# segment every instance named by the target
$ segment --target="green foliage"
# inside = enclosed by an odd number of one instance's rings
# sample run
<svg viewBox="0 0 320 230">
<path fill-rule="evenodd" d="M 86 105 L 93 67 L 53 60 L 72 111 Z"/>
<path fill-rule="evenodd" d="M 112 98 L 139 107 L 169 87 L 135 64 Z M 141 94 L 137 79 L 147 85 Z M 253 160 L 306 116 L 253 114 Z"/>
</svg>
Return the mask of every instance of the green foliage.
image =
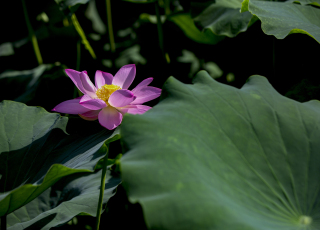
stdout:
<svg viewBox="0 0 320 230">
<path fill-rule="evenodd" d="M 62 3 L 70 7 L 75 5 L 78 4 L 85 4 L 89 2 L 89 0 L 55 0 L 57 4 L 61 4 Z"/>
<path fill-rule="evenodd" d="M 211 29 L 216 35 L 225 35 L 230 37 L 234 37 L 239 33 L 247 30 L 248 27 L 258 19 L 260 19 L 262 23 L 262 30 L 269 35 L 273 35 L 279 39 L 283 39 L 288 35 L 294 33 L 301 33 L 309 35 L 319 42 L 320 40 L 320 9 L 312 6 L 320 6 L 320 2 L 315 0 L 303 0 L 299 1 L 295 0 L 291 0 L 286 2 L 280 2 L 257 0 L 234 0 L 230 1 L 224 0 L 218 0 L 216 1 L 206 1 L 201 3 L 195 2 L 191 2 L 191 10 L 195 24 L 201 29 Z"/>
<path fill-rule="evenodd" d="M 217 82 L 204 71 L 200 71 L 195 78 L 193 85 L 184 84 L 171 77 L 165 83 L 160 103 L 142 116 L 126 115 L 122 125 L 121 132 L 125 154 L 121 160 L 122 180 L 131 202 L 139 202 L 143 209 L 146 223 L 149 229 L 248 229 L 252 230 L 319 229 L 320 175 L 319 157 L 320 143 L 320 130 L 319 126 L 320 108 L 319 101 L 300 103 L 287 98 L 275 91 L 266 78 L 259 76 L 252 76 L 240 90 Z"/>
<path fill-rule="evenodd" d="M 117 131 L 113 132 L 94 126 L 88 129 L 83 126 L 78 127 L 80 132 L 66 137 L 61 131 L 65 131 L 68 118 L 62 117 L 56 113 L 49 113 L 39 107 L 29 107 L 21 103 L 7 101 L 3 101 L 0 105 L 0 173 L 1 177 L 0 182 L 0 217 L 10 213 L 31 201 L 52 185 L 65 176 L 76 173 L 83 172 L 92 172 L 97 162 L 103 157 L 106 152 L 106 147 L 102 146 L 106 143 L 120 138 Z"/>
<path fill-rule="evenodd" d="M 312 5 L 320 7 L 320 0 L 289 0 L 286 2 L 298 3 L 304 5 Z"/>
<path fill-rule="evenodd" d="M 149 3 L 156 2 L 159 0 L 123 0 L 125 1 L 135 3 Z"/>
<path fill-rule="evenodd" d="M 207 1 L 200 3 L 197 1 L 191 1 L 191 14 L 197 27 L 202 30 L 209 29 L 216 35 L 224 35 L 230 37 L 234 37 L 241 32 L 246 31 L 249 25 L 254 22 L 251 22 L 252 16 L 249 12 L 240 13 L 240 11 L 242 0 L 217 0 L 215 1 Z"/>
<path fill-rule="evenodd" d="M 8 215 L 8 220 L 9 230 L 21 230 L 26 228 L 41 229 L 43 230 L 58 226 L 67 222 L 81 212 L 87 215 L 96 216 L 96 212 L 99 196 L 101 176 L 102 169 L 98 173 L 80 173 L 65 177 L 58 183 L 48 189 L 35 199 L 26 205 Z M 110 171 L 107 173 L 103 204 L 106 204 L 109 199 L 115 194 L 116 188 L 122 179 L 111 176 Z"/>
<path fill-rule="evenodd" d="M 100 229 L 147 229 L 175 229 L 270 230 L 319 229 L 319 126 L 319 101 L 297 103 L 320 98 L 320 83 L 317 59 L 313 55 L 320 53 L 319 38 L 319 20 L 320 0 L 126 0 L 120 1 L 57 0 L 53 1 L 26 1 L 25 6 L 14 1 L 3 1 L 2 6 L 4 10 L 0 16 L 3 23 L 0 45 L 0 100 L 14 100 L 28 104 L 5 101 L 0 104 L 0 216 L 7 219 L 9 229 L 91 229 L 94 225 L 100 187 L 101 169 L 106 162 L 108 171 Z M 153 77 L 152 86 L 160 88 L 170 75 L 184 83 L 171 78 L 165 84 L 160 104 L 143 115 L 126 115 L 121 126 L 123 136 L 123 151 L 119 142 L 109 143 L 120 138 L 119 129 L 113 133 L 103 129 L 97 121 L 86 121 L 73 115 L 66 117 L 47 112 L 61 102 L 77 96 L 78 91 L 64 70 L 68 68 L 80 71 L 86 70 L 93 83 L 96 69 L 114 74 L 125 64 L 137 64 L 137 74 L 131 89 L 146 78 Z M 34 33 L 45 64 L 38 65 L 29 35 L 31 29 Z M 195 85 L 188 85 L 201 68 L 209 73 L 200 72 L 194 80 Z M 30 21 L 26 26 L 23 11 L 28 13 Z M 287 37 L 291 33 L 302 33 L 283 40 L 274 39 Z M 120 184 L 120 176 L 124 178 L 126 193 Z M 252 76 L 243 87 L 248 76 L 258 74 L 268 77 Z M 110 146 L 108 159 L 104 154 Z M 153 107 L 157 101 L 146 104 Z"/>
<path fill-rule="evenodd" d="M 119 154 L 113 159 L 108 158 L 107 162 L 107 166 L 116 166 L 113 168 L 117 168 L 119 165 L 120 160 L 122 156 L 122 154 Z M 102 169 L 103 167 L 103 163 L 105 159 L 106 158 L 102 158 L 97 164 L 96 163 L 95 170 Z M 115 172 L 119 173 L 120 171 L 118 170 Z M 111 168 L 110 169 L 111 171 Z"/>
<path fill-rule="evenodd" d="M 1 44 L 0 47 L 0 56 L 9 56 L 14 54 L 14 45 L 12 43 L 8 42 Z"/>
<path fill-rule="evenodd" d="M 33 69 L 29 70 L 17 71 L 9 70 L 11 71 L 6 71 L 0 75 L 0 98 L 8 98 L 12 99 L 16 101 L 25 103 L 33 99 L 39 86 L 43 80 L 48 79 L 54 80 L 57 76 L 65 75 L 61 66 L 58 66 L 50 64 L 42 64 Z M 49 71 L 55 68 L 55 74 Z M 11 88 L 9 92 L 5 89 Z"/>
<path fill-rule="evenodd" d="M 72 12 L 76 11 L 78 8 L 80 4 L 85 4 L 89 2 L 91 0 L 55 0 L 55 2 L 59 5 L 60 9 L 61 10 L 65 12 L 68 10 L 70 10 Z"/>
<path fill-rule="evenodd" d="M 293 4 L 292 2 L 274 2 L 264 1 L 248 0 L 244 0 L 241 11 L 246 13 L 248 11 L 260 19 L 262 24 L 261 27 L 264 32 L 268 35 L 274 35 L 277 39 L 282 39 L 291 34 L 295 33 L 299 33 L 306 34 L 310 36 L 320 43 L 320 9 L 312 6 L 308 5 Z M 293 1 L 296 2 L 303 2 L 307 4 L 307 1 Z"/>
<path fill-rule="evenodd" d="M 178 13 L 180 14 L 171 15 L 168 19 L 168 20 L 173 22 L 180 27 L 180 28 L 184 33 L 187 37 L 197 42 L 207 44 L 212 44 L 210 45 L 216 44 L 223 39 L 224 39 L 224 36 L 218 36 L 214 34 L 210 30 L 206 30 L 203 32 L 199 31 L 199 29 L 195 26 L 193 21 L 189 13 Z"/>
</svg>

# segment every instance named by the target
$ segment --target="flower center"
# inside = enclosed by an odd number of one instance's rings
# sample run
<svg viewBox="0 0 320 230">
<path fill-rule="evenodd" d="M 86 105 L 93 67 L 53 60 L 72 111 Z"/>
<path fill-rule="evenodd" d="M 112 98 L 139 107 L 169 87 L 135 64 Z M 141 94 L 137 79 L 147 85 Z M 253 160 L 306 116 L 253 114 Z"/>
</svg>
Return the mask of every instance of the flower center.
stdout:
<svg viewBox="0 0 320 230">
<path fill-rule="evenodd" d="M 108 100 L 112 93 L 122 88 L 116 85 L 111 85 L 105 84 L 96 91 L 96 94 L 98 98 L 104 101 L 108 104 Z"/>
</svg>

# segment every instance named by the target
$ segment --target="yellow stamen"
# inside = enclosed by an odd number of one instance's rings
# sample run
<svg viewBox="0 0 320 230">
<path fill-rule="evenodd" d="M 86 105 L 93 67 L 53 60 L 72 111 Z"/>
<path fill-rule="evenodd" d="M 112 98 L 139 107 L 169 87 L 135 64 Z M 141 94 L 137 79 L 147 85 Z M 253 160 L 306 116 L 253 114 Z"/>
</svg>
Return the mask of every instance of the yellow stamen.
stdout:
<svg viewBox="0 0 320 230">
<path fill-rule="evenodd" d="M 96 91 L 96 94 L 98 98 L 104 101 L 109 105 L 108 100 L 112 93 L 122 88 L 116 85 L 109 85 L 105 84 Z"/>
</svg>

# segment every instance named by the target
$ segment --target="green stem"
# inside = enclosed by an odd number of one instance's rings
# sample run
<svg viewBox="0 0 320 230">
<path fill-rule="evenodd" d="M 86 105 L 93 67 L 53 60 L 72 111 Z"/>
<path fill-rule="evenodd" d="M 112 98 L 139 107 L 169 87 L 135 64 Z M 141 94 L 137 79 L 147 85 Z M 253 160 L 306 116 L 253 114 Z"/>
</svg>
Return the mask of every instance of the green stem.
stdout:
<svg viewBox="0 0 320 230">
<path fill-rule="evenodd" d="M 105 187 L 105 183 L 107 167 L 108 157 L 109 150 L 109 146 L 107 146 L 107 152 L 104 158 L 102 172 L 101 181 L 100 192 L 98 205 L 96 217 L 96 230 L 99 230 L 100 222 L 102 207 L 104 193 Z"/>
<path fill-rule="evenodd" d="M 112 52 L 114 53 L 116 49 L 115 44 L 113 30 L 112 21 L 111 6 L 111 2 L 110 0 L 106 0 L 107 19 L 108 29 L 110 43 L 111 51 Z"/>
<path fill-rule="evenodd" d="M 32 43 L 35 54 L 39 65 L 40 65 L 44 62 L 43 61 L 38 44 L 37 39 L 35 35 L 29 19 L 27 10 L 26 5 L 24 0 L 21 0 L 22 2 L 23 7 L 24 15 L 28 30 L 30 39 Z"/>
<path fill-rule="evenodd" d="M 75 28 L 82 40 L 82 42 L 87 50 L 88 50 L 91 55 L 93 59 L 96 59 L 96 56 L 88 40 L 87 39 L 83 30 L 79 23 L 75 14 L 72 14 L 71 18 L 74 26 Z"/>
<path fill-rule="evenodd" d="M 166 16 L 170 15 L 171 12 L 170 7 L 170 0 L 164 0 L 164 2 L 165 12 Z"/>
<path fill-rule="evenodd" d="M 7 222 L 6 217 L 8 216 L 5 215 L 1 217 L 1 227 L 0 225 L 1 229 L 0 227 L 1 230 L 6 230 L 7 228 Z"/>
<path fill-rule="evenodd" d="M 164 47 L 163 32 L 161 19 L 160 14 L 159 3 L 157 2 L 155 2 L 155 8 L 157 21 L 157 25 L 159 41 L 160 48 L 162 52 L 162 54 L 167 63 L 170 63 L 170 59 L 168 53 L 165 52 Z"/>
</svg>

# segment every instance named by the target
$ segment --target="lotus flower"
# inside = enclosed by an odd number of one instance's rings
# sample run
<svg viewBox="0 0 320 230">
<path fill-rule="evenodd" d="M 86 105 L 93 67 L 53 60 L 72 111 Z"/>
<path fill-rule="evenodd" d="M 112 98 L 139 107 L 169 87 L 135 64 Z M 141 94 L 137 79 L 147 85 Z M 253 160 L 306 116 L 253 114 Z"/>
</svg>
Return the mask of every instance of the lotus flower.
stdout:
<svg viewBox="0 0 320 230">
<path fill-rule="evenodd" d="M 90 80 L 86 71 L 79 72 L 71 69 L 65 69 L 66 73 L 77 87 L 84 95 L 75 99 L 65 101 L 57 105 L 52 111 L 71 114 L 77 114 L 84 119 L 89 120 L 94 120 L 98 119 L 101 125 L 110 130 L 116 128 L 122 121 L 123 116 L 125 113 L 136 114 L 142 114 L 149 110 L 151 107 L 142 104 L 155 98 L 159 97 L 161 93 L 161 89 L 155 87 L 147 86 L 152 82 L 153 78 L 148 78 L 144 80 L 132 90 L 127 90 L 135 78 L 136 68 L 134 64 L 124 66 L 118 71 L 114 77 L 109 73 L 104 72 L 97 70 L 95 74 L 95 86 Z"/>
</svg>

